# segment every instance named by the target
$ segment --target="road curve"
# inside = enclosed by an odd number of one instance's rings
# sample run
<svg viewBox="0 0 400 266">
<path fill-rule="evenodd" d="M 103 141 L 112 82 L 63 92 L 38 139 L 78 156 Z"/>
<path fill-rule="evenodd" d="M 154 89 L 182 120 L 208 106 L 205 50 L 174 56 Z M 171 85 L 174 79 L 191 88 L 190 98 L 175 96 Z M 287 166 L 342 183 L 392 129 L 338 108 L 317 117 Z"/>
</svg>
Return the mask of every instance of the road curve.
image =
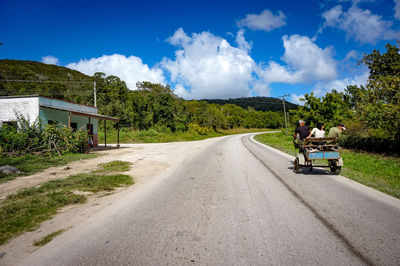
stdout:
<svg viewBox="0 0 400 266">
<path fill-rule="evenodd" d="M 254 141 L 251 134 L 224 137 L 192 158 L 188 158 L 183 165 L 144 190 L 129 195 L 80 226 L 68 231 L 29 256 L 22 264 L 29 265 L 248 265 L 400 265 L 400 200 L 388 196 L 339 176 L 331 176 L 324 170 L 314 168 L 313 173 L 295 174 L 292 169 L 292 158 Z"/>
</svg>

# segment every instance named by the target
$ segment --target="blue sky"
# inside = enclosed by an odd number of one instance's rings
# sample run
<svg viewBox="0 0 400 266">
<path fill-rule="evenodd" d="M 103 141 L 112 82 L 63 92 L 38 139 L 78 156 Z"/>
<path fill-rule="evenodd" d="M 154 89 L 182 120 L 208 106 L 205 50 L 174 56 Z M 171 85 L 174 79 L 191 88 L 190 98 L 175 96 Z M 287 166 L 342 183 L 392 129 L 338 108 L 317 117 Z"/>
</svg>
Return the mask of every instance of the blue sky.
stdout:
<svg viewBox="0 0 400 266">
<path fill-rule="evenodd" d="M 3 44 L 0 48 L 0 58 L 40 61 L 69 67 L 90 75 L 96 72 L 103 72 L 109 75 L 117 75 L 126 82 L 129 88 L 136 89 L 135 82 L 145 80 L 170 84 L 177 94 L 185 98 L 232 98 L 246 96 L 278 96 L 289 93 L 289 100 L 297 103 L 299 98 L 306 93 L 314 92 L 319 97 L 332 89 L 343 90 L 348 84 L 365 84 L 369 70 L 357 64 L 364 53 L 370 53 L 375 49 L 384 51 L 386 43 L 396 44 L 396 40 L 400 40 L 400 0 L 374 0 L 276 1 L 108 1 L 41 1 L 0 0 L 0 40 Z"/>
</svg>

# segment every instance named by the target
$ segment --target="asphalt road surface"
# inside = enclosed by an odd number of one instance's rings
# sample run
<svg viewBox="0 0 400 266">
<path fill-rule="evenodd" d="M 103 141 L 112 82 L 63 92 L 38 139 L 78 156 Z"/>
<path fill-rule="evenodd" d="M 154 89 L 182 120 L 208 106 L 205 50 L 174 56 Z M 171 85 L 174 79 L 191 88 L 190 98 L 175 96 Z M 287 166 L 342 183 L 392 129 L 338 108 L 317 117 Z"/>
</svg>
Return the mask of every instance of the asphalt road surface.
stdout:
<svg viewBox="0 0 400 266">
<path fill-rule="evenodd" d="M 85 223 L 66 232 L 31 255 L 23 263 L 28 265 L 247 265 L 400 265 L 400 200 L 388 196 L 339 176 L 333 176 L 323 169 L 314 168 L 311 173 L 304 169 L 304 174 L 294 174 L 292 167 L 292 158 L 253 141 L 250 134 L 224 137 L 192 158 L 188 158 L 178 169 L 145 188 L 124 198 Z"/>
</svg>

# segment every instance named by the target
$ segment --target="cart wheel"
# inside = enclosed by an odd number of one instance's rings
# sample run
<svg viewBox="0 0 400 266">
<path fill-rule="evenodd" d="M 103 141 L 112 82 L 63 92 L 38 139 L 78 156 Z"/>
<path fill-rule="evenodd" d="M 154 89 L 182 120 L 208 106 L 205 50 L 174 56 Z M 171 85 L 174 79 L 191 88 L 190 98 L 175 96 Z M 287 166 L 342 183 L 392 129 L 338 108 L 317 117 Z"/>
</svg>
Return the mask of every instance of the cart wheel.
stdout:
<svg viewBox="0 0 400 266">
<path fill-rule="evenodd" d="M 337 166 L 336 162 L 331 162 L 330 167 L 330 172 L 335 175 L 339 175 L 341 171 L 341 166 Z"/>
<path fill-rule="evenodd" d="M 296 158 L 294 162 L 294 172 L 299 174 L 302 173 L 302 168 L 299 163 L 299 158 Z"/>
</svg>

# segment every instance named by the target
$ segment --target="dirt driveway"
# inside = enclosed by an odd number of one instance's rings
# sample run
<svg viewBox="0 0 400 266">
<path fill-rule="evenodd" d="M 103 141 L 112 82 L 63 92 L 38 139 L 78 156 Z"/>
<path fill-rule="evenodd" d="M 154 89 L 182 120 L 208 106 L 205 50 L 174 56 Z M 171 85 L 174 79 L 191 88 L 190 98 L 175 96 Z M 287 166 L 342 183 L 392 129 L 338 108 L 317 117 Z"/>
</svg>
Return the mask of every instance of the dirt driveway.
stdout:
<svg viewBox="0 0 400 266">
<path fill-rule="evenodd" d="M 80 205 L 71 205 L 62 209 L 53 218 L 42 223 L 39 229 L 34 231 L 25 233 L 19 236 L 0 247 L 0 265 L 15 265 L 27 255 L 31 253 L 38 248 L 33 245 L 34 241 L 38 240 L 51 233 L 63 229 L 67 230 L 83 222 L 88 218 L 109 206 L 114 202 L 123 199 L 128 193 L 134 193 L 143 186 L 153 182 L 157 182 L 177 167 L 187 159 L 195 155 L 208 146 L 216 142 L 219 138 L 213 138 L 200 141 L 188 142 L 161 143 L 151 144 L 123 144 L 121 149 L 103 151 L 99 151 L 105 155 L 97 158 L 77 161 L 60 167 L 53 167 L 39 173 L 29 176 L 20 177 L 0 185 L 0 200 L 5 198 L 6 196 L 23 188 L 32 187 L 53 179 L 65 178 L 73 174 L 89 172 L 97 168 L 98 164 L 118 160 L 131 162 L 132 166 L 130 171 L 125 173 L 131 176 L 135 180 L 135 184 L 131 187 L 118 189 L 113 193 L 104 195 L 89 195 L 87 203 Z"/>
</svg>

